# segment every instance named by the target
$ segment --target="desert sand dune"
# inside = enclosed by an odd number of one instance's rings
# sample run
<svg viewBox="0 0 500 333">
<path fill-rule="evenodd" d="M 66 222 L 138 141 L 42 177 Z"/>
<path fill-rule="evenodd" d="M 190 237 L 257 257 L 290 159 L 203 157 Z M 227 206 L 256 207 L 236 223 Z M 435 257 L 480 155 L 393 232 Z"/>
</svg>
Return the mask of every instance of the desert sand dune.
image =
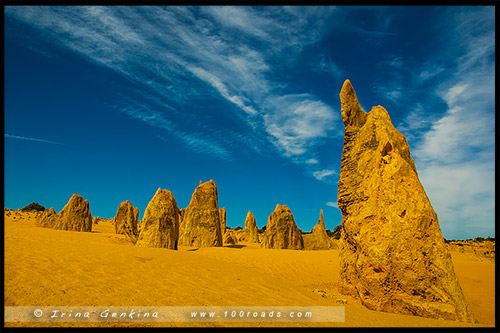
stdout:
<svg viewBox="0 0 500 333">
<path fill-rule="evenodd" d="M 158 248 L 138 247 L 127 241 L 125 235 L 116 234 L 112 223 L 102 221 L 94 225 L 90 233 L 67 231 L 35 227 L 36 214 L 11 211 L 10 217 L 5 214 L 5 306 L 233 306 L 292 305 L 315 306 L 335 306 L 338 299 L 347 300 L 345 322 L 331 323 L 189 323 L 56 323 L 49 324 L 21 323 L 6 323 L 6 326 L 181 326 L 302 326 L 365 327 L 382 326 L 411 327 L 415 326 L 436 327 L 452 326 L 457 327 L 494 326 L 494 297 L 495 262 L 475 260 L 470 254 L 452 252 L 455 269 L 464 293 L 479 323 L 472 324 L 371 311 L 363 307 L 357 300 L 339 294 L 337 287 L 339 279 L 339 261 L 338 250 L 323 250 L 317 251 L 264 249 L 257 243 L 240 243 L 231 246 L 199 248 L 180 246 L 177 251 Z"/>
</svg>

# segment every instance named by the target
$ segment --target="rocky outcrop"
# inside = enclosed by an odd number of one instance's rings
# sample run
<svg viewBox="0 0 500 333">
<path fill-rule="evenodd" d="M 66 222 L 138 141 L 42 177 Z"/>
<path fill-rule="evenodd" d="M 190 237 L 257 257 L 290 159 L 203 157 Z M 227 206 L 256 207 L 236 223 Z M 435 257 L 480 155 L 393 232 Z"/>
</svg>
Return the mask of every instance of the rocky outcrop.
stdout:
<svg viewBox="0 0 500 333">
<path fill-rule="evenodd" d="M 226 231 L 226 226 L 227 216 L 226 209 L 224 208 L 220 208 L 219 210 L 220 226 L 221 230 L 221 234 L 224 235 Z"/>
<path fill-rule="evenodd" d="M 54 227 L 56 223 L 57 215 L 53 207 L 50 208 L 50 209 L 43 212 L 41 219 L 36 221 L 36 225 L 42 227 L 50 228 L 54 228 Z"/>
<path fill-rule="evenodd" d="M 205 247 L 222 246 L 223 242 L 218 204 L 218 193 L 215 181 L 211 180 L 202 184 L 200 180 L 200 185 L 196 188 L 192 196 L 190 203 L 183 213 L 182 222 L 182 230 L 179 241 L 179 245 L 197 247 Z"/>
<path fill-rule="evenodd" d="M 450 254 L 443 239 L 436 214 L 420 182 L 406 139 L 392 124 L 388 113 L 382 106 L 376 106 L 367 114 L 362 109 L 351 84 L 347 79 L 340 94 L 342 119 L 345 126 L 345 133 L 338 190 L 338 205 L 343 214 L 340 256 L 340 292 L 359 298 L 366 307 L 373 310 L 468 322 L 474 322 L 474 317 L 464 296 L 456 276 Z"/>
<path fill-rule="evenodd" d="M 56 214 L 54 208 L 44 212 L 44 213 L 40 221 L 37 226 L 53 228 L 59 230 L 90 232 L 92 231 L 92 218 L 88 200 L 85 200 L 75 192 L 60 212 Z"/>
<path fill-rule="evenodd" d="M 304 244 L 301 232 L 295 222 L 291 210 L 285 205 L 282 206 L 277 204 L 275 209 L 268 218 L 268 223 L 266 228 L 266 232 L 261 243 L 261 247 L 272 249 L 291 249 L 300 250 L 304 249 Z"/>
<path fill-rule="evenodd" d="M 87 232 L 91 232 L 92 228 L 92 218 L 89 206 L 89 201 L 84 199 L 75 192 L 68 202 L 58 214 L 57 213 L 58 218 L 54 228 L 60 230 L 80 231 Z"/>
<path fill-rule="evenodd" d="M 223 236 L 223 245 L 233 245 L 238 243 L 237 238 L 237 237 L 235 234 L 234 230 L 232 230 L 226 229 L 226 230 Z"/>
<path fill-rule="evenodd" d="M 328 236 L 324 222 L 323 215 L 323 209 L 320 212 L 320 217 L 316 226 L 312 228 L 312 233 L 303 235 L 304 243 L 304 249 L 309 250 L 328 250 L 333 248 L 333 244 Z"/>
<path fill-rule="evenodd" d="M 259 239 L 258 228 L 256 223 L 256 219 L 251 211 L 248 211 L 245 221 L 245 237 L 248 242 L 257 243 L 259 243 Z"/>
<path fill-rule="evenodd" d="M 179 211 L 176 200 L 171 192 L 165 189 L 158 188 L 154 196 L 148 204 L 143 216 L 141 229 L 136 244 L 138 246 L 163 248 L 177 250 L 178 246 L 179 228 Z"/>
<path fill-rule="evenodd" d="M 131 201 L 127 200 L 121 203 L 118 208 L 115 218 L 115 232 L 118 234 L 122 234 L 131 233 L 136 234 L 138 231 L 138 217 L 139 213 L 138 208 L 132 206 Z"/>
</svg>

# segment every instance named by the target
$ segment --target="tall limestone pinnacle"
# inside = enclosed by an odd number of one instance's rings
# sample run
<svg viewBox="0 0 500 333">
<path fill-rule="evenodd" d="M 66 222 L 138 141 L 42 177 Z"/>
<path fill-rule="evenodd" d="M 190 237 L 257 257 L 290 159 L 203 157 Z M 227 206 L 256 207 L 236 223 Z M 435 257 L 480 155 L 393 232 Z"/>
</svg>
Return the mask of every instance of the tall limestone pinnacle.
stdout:
<svg viewBox="0 0 500 333">
<path fill-rule="evenodd" d="M 323 210 L 320 210 L 320 216 L 318 221 L 316 225 L 312 229 L 311 234 L 303 234 L 304 244 L 304 248 L 307 250 L 327 250 L 335 247 L 333 243 L 328 236 L 325 225 L 323 215 Z"/>
<path fill-rule="evenodd" d="M 249 242 L 259 243 L 258 226 L 257 228 L 256 220 L 252 212 L 249 210 L 246 217 L 245 222 L 245 227 L 244 229 L 247 237 L 246 237 Z"/>
<path fill-rule="evenodd" d="M 341 105 L 341 115 L 345 126 L 352 126 L 359 127 L 363 126 L 366 121 L 367 114 L 363 110 L 358 101 L 356 93 L 349 80 L 346 80 L 343 85 L 340 95 Z"/>
<path fill-rule="evenodd" d="M 136 245 L 143 247 L 156 247 L 177 250 L 178 246 L 179 228 L 179 211 L 176 200 L 171 192 L 165 189 L 158 188 L 155 194 L 147 206 L 143 216 L 142 225 Z"/>
<path fill-rule="evenodd" d="M 388 113 L 382 106 L 376 106 L 367 114 L 360 106 L 351 83 L 347 79 L 340 94 L 342 118 L 345 126 L 345 132 L 338 192 L 338 205 L 343 215 L 340 245 L 340 292 L 359 298 L 366 307 L 373 310 L 468 322 L 475 322 L 474 316 L 463 294 L 454 270 L 451 256 L 442 236 L 437 216 L 421 184 L 405 137 L 392 124 Z"/>
<path fill-rule="evenodd" d="M 211 180 L 204 183 L 200 181 L 200 185 L 195 190 L 191 198 L 190 205 L 182 212 L 182 222 L 180 228 L 179 241 L 179 245 L 199 247 L 218 247 L 223 245 L 223 236 L 221 232 L 221 228 L 220 215 L 218 205 L 218 193 L 215 181 Z"/>
<path fill-rule="evenodd" d="M 115 218 L 115 232 L 118 234 L 125 234 L 129 228 L 131 232 L 136 232 L 138 223 L 138 207 L 133 207 L 130 201 L 126 200 L 119 205 Z"/>
<path fill-rule="evenodd" d="M 268 218 L 268 222 L 264 236 L 261 243 L 261 247 L 271 249 L 285 249 L 304 250 L 304 243 L 300 229 L 299 229 L 296 224 L 289 206 L 277 204 L 274 211 L 270 215 Z"/>
</svg>

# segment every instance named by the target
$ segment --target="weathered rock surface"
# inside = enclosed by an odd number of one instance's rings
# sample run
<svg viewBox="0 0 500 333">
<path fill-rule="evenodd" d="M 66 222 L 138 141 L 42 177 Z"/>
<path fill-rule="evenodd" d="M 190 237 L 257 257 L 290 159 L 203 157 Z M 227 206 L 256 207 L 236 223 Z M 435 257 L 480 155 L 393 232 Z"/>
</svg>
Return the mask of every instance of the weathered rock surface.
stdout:
<svg viewBox="0 0 500 333">
<path fill-rule="evenodd" d="M 248 242 L 259 243 L 258 226 L 257 228 L 256 220 L 252 212 L 248 211 L 245 221 L 245 231 L 246 237 L 245 237 Z"/>
<path fill-rule="evenodd" d="M 226 230 L 223 236 L 223 245 L 233 245 L 238 243 L 237 238 L 237 237 L 235 234 L 234 230 L 232 230 L 226 229 Z"/>
<path fill-rule="evenodd" d="M 40 221 L 37 226 L 53 228 L 59 230 L 90 232 L 92 231 L 92 218 L 88 200 L 85 200 L 75 192 L 60 212 L 56 214 L 54 208 L 45 211 Z"/>
<path fill-rule="evenodd" d="M 121 203 L 118 208 L 115 218 L 115 232 L 118 234 L 124 234 L 128 232 L 137 233 L 138 229 L 138 208 L 132 206 L 131 201 L 127 200 Z"/>
<path fill-rule="evenodd" d="M 87 232 L 91 232 L 92 228 L 92 218 L 89 206 L 89 201 L 84 199 L 75 192 L 68 202 L 61 211 L 57 214 L 58 218 L 54 228 L 60 230 L 82 231 Z"/>
<path fill-rule="evenodd" d="M 219 210 L 220 226 L 221 230 L 221 234 L 224 235 L 226 231 L 227 213 L 225 208 L 220 208 Z"/>
<path fill-rule="evenodd" d="M 179 245 L 198 247 L 205 247 L 222 246 L 223 242 L 218 204 L 218 193 L 215 181 L 211 180 L 202 184 L 200 180 L 200 185 L 196 188 L 192 196 L 190 203 L 183 213 L 182 222 L 182 231 L 179 240 Z"/>
<path fill-rule="evenodd" d="M 176 200 L 171 192 L 164 189 L 158 188 L 154 196 L 148 204 L 144 213 L 142 224 L 138 239 L 136 245 L 144 247 L 153 247 L 177 250 L 178 246 L 179 228 L 179 211 Z"/>
<path fill-rule="evenodd" d="M 386 110 L 380 106 L 375 106 L 368 114 L 362 110 L 351 84 L 347 79 L 340 94 L 342 118 L 345 126 L 345 133 L 338 190 L 338 205 L 343 214 L 340 256 L 340 292 L 359 298 L 366 307 L 373 310 L 468 322 L 475 322 L 474 317 L 464 296 L 456 276 L 451 258 L 440 229 L 437 216 L 419 180 L 414 162 L 411 157 L 409 147 L 404 136 L 395 129 Z"/>
<path fill-rule="evenodd" d="M 282 206 L 277 204 L 275 209 L 268 218 L 268 223 L 266 228 L 266 232 L 262 238 L 261 247 L 273 249 L 291 249 L 300 250 L 304 249 L 304 244 L 301 232 L 295 222 L 291 210 L 285 205 Z"/>
<path fill-rule="evenodd" d="M 184 218 L 185 208 L 181 208 L 183 209 L 179 209 L 179 238 L 180 240 L 182 236 L 184 231 Z"/>
<path fill-rule="evenodd" d="M 137 207 L 133 207 L 134 220 L 137 221 L 137 231 L 140 231 L 140 227 L 141 227 L 139 219 L 139 209 Z"/>
<path fill-rule="evenodd" d="M 49 208 L 51 209 L 44 211 L 40 220 L 37 220 L 36 225 L 41 227 L 54 228 L 54 227 L 56 223 L 57 215 L 53 207 Z"/>
<path fill-rule="evenodd" d="M 320 217 L 316 226 L 312 230 L 311 234 L 306 234 L 302 235 L 304 242 L 304 249 L 309 250 L 328 250 L 333 248 L 333 244 L 328 236 L 324 222 L 323 215 L 323 209 L 320 212 Z"/>
</svg>

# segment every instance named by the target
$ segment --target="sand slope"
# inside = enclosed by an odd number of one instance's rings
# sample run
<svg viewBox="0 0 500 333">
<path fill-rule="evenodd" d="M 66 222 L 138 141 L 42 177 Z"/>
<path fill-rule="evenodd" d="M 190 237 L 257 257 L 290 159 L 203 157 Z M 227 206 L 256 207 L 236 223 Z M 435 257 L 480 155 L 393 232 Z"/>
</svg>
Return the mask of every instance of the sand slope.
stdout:
<svg viewBox="0 0 500 333">
<path fill-rule="evenodd" d="M 495 284 L 495 263 L 475 260 L 471 255 L 457 252 L 452 253 L 455 269 L 465 295 L 480 324 L 469 324 L 371 311 L 361 306 L 359 302 L 349 297 L 339 295 L 337 289 L 339 263 L 338 250 L 310 251 L 261 249 L 258 243 L 242 243 L 228 247 L 194 249 L 181 246 L 178 251 L 152 248 L 136 247 L 126 240 L 125 235 L 116 235 L 112 223 L 104 222 L 94 225 L 91 233 L 53 230 L 34 226 L 35 213 L 12 213 L 5 216 L 5 306 L 174 306 L 250 306 L 273 305 L 335 306 L 337 299 L 347 299 L 345 323 L 314 323 L 309 326 L 395 326 L 400 327 L 423 326 L 494 326 Z M 95 323 L 90 326 L 153 326 L 236 326 L 236 324 L 220 323 L 203 324 L 181 323 L 113 324 Z M 308 324 L 292 323 L 254 323 L 238 324 L 245 326 L 303 326 Z M 6 326 L 34 325 L 6 323 Z M 64 326 L 60 323 L 51 326 Z"/>
</svg>

